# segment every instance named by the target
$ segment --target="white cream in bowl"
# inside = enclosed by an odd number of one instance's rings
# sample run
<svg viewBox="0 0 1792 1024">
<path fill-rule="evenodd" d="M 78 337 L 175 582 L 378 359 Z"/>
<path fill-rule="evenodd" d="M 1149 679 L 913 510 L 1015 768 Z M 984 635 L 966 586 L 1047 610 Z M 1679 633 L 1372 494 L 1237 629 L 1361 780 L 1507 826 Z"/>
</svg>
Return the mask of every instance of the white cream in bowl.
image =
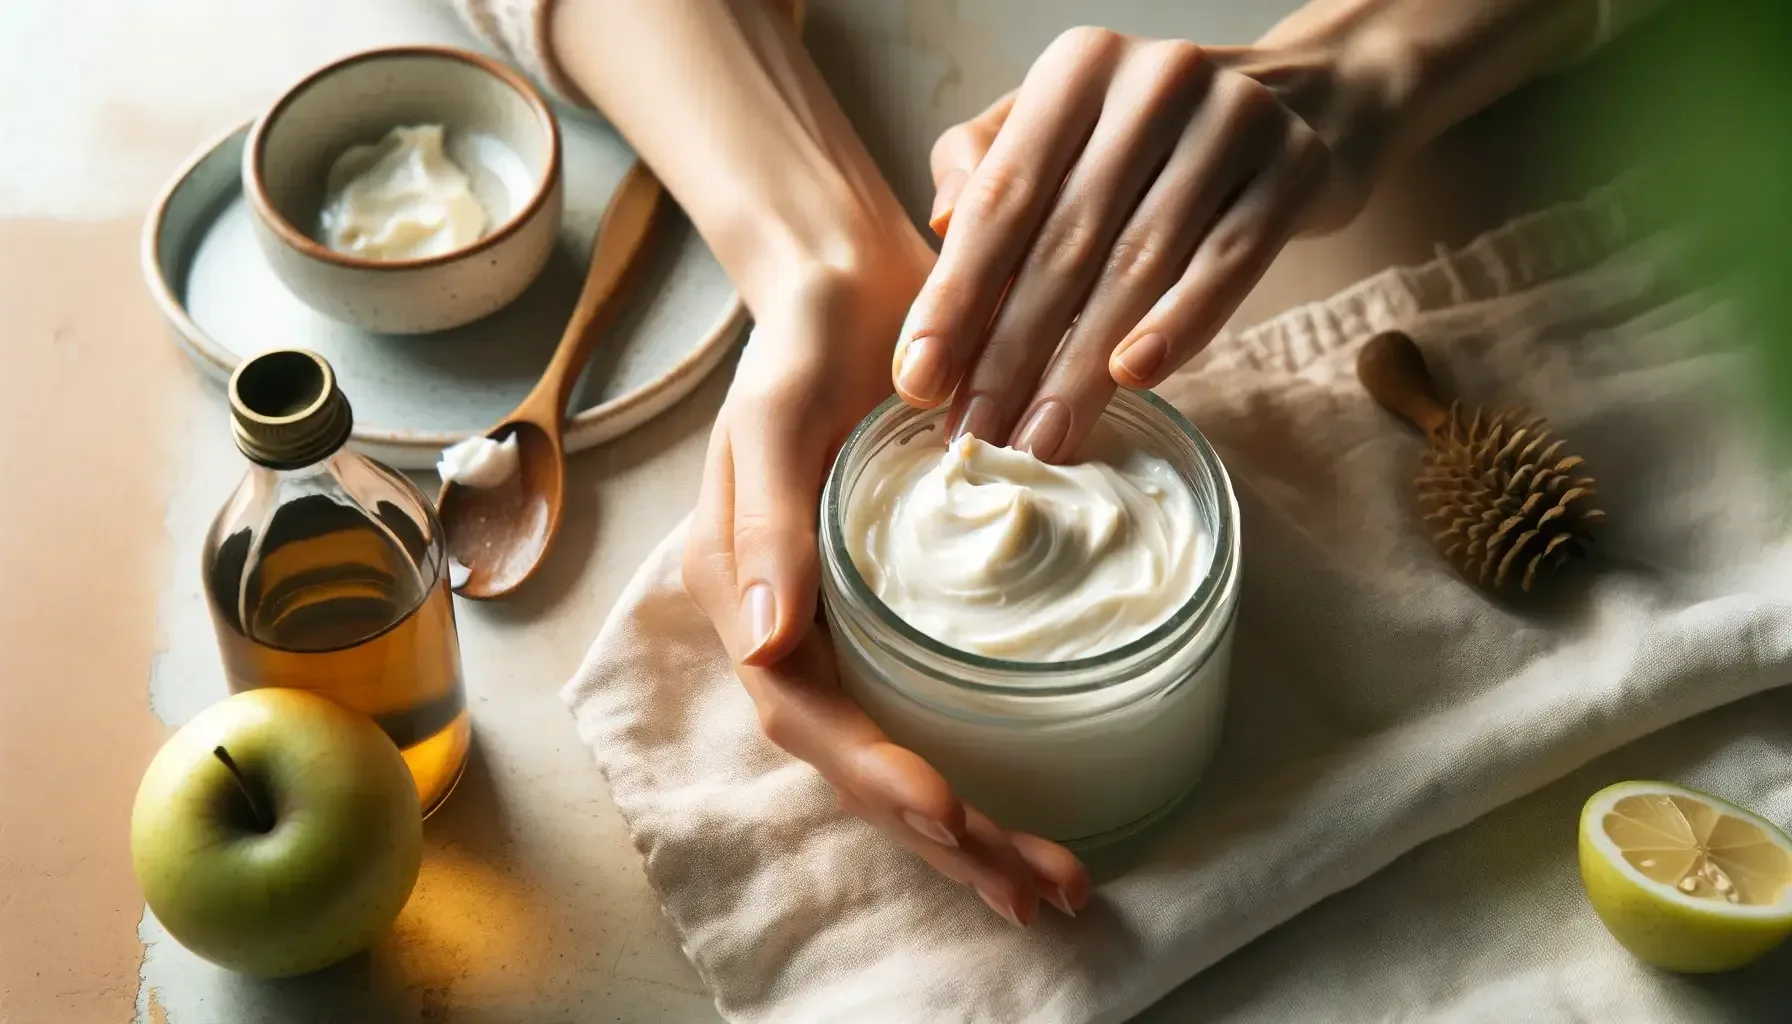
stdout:
<svg viewBox="0 0 1792 1024">
<path fill-rule="evenodd" d="M 442 125 L 397 126 L 376 143 L 352 146 L 336 159 L 328 176 L 327 197 L 320 213 L 321 240 L 334 251 L 376 260 L 407 260 L 439 255 L 464 247 L 482 236 L 493 219 L 475 194 L 469 174 L 446 154 Z"/>
<path fill-rule="evenodd" d="M 375 333 L 431 334 L 482 319 L 518 298 L 539 274 L 557 245 L 564 205 L 559 128 L 544 98 L 515 72 L 479 54 L 444 47 L 398 46 L 350 54 L 297 81 L 254 123 L 244 144 L 242 179 L 258 243 L 271 268 L 293 294 L 325 316 Z"/>
</svg>

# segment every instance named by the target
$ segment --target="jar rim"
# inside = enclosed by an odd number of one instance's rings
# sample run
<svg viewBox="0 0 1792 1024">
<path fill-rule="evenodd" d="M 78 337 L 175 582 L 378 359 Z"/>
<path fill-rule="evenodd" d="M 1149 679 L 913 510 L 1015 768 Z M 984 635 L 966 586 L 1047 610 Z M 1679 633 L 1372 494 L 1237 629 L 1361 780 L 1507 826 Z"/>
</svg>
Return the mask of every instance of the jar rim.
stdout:
<svg viewBox="0 0 1792 1024">
<path fill-rule="evenodd" d="M 1207 439 L 1184 415 L 1151 391 L 1118 391 L 1112 402 L 1162 417 L 1193 446 L 1197 457 L 1209 472 L 1216 490 L 1213 556 L 1199 585 L 1186 601 L 1151 630 L 1121 646 L 1079 658 L 1054 661 L 1024 661 L 992 657 L 958 649 L 926 635 L 902 618 L 872 590 L 853 560 L 844 535 L 845 495 L 850 456 L 892 410 L 909 408 L 898 395 L 892 395 L 860 421 L 842 445 L 825 482 L 821 506 L 823 546 L 852 596 L 873 614 L 880 625 L 934 658 L 978 672 L 1018 675 L 1098 673 L 1146 654 L 1189 626 L 1224 609 L 1238 559 L 1237 497 L 1224 465 Z M 1019 688 L 955 678 L 950 681 L 966 689 L 1011 697 L 1058 697 L 1100 690 L 1111 684 L 1106 679 L 1060 686 Z M 919 416 L 938 411 L 914 410 Z M 1192 489 L 1197 482 L 1184 479 Z"/>
</svg>

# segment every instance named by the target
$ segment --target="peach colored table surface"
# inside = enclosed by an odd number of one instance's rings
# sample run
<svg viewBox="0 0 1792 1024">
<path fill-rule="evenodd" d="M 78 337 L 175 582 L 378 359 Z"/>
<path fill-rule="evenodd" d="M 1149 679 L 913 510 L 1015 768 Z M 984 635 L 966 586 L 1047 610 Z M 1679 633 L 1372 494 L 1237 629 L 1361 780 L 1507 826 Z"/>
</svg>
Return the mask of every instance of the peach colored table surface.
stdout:
<svg viewBox="0 0 1792 1024">
<path fill-rule="evenodd" d="M 127 816 L 140 772 L 167 733 L 225 692 L 199 590 L 198 553 L 206 523 L 241 471 L 219 400 L 169 340 L 137 274 L 138 225 L 154 192 L 192 147 L 260 109 L 290 80 L 322 61 L 363 46 L 417 40 L 466 42 L 457 24 L 424 0 L 134 0 L 103 5 L 17 0 L 0 7 L 0 423 L 7 508 L 0 529 L 0 959 L 0 1023 L 26 1024 L 151 1023 L 713 1021 L 714 1008 L 664 925 L 621 820 L 556 694 L 637 563 L 666 527 L 663 511 L 693 500 L 705 435 L 728 378 L 719 372 L 684 404 L 631 435 L 575 459 L 569 478 L 569 526 L 542 578 L 509 604 L 459 606 L 478 748 L 458 794 L 429 824 L 424 876 L 394 932 L 368 955 L 313 977 L 272 984 L 241 981 L 186 954 L 146 916 L 128 866 Z M 1017 83 L 1029 60 L 1059 29 L 1094 19 L 1128 30 L 1227 42 L 1247 40 L 1295 1 L 1183 3 L 1178 0 L 912 0 L 816 0 L 807 39 L 913 211 L 927 206 L 926 151 L 936 133 Z M 1532 204 L 1510 155 L 1524 148 L 1522 110 L 1498 131 L 1472 129 L 1422 157 L 1343 235 L 1291 248 L 1251 298 L 1241 321 L 1326 294 L 1388 263 L 1424 258 Z"/>
</svg>

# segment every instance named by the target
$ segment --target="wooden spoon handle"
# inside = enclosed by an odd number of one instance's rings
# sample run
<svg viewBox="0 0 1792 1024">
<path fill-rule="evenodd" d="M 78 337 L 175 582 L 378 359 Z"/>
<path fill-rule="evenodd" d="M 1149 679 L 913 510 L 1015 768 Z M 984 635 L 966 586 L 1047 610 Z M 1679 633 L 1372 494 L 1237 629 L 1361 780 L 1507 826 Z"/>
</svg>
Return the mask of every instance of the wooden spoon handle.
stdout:
<svg viewBox="0 0 1792 1024">
<path fill-rule="evenodd" d="M 1440 430 L 1449 421 L 1449 413 L 1427 368 L 1422 353 L 1410 337 L 1400 332 L 1391 331 L 1379 334 L 1369 340 L 1360 351 L 1357 362 L 1357 374 L 1368 393 L 1384 408 L 1428 435 Z"/>
<path fill-rule="evenodd" d="M 614 305 L 612 301 L 648 236 L 664 190 L 645 164 L 637 161 L 629 170 L 611 199 L 596 232 L 588 269 L 578 300 L 561 340 L 539 382 L 518 410 L 528 410 L 529 418 L 544 426 L 552 425 L 557 434 L 573 388 Z"/>
</svg>

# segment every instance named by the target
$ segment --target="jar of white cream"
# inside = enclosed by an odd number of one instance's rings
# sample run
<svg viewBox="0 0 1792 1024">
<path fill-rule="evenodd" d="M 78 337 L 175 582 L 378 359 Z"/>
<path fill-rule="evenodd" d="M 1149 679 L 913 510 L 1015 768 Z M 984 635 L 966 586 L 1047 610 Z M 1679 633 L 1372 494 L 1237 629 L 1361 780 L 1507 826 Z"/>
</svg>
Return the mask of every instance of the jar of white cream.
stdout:
<svg viewBox="0 0 1792 1024">
<path fill-rule="evenodd" d="M 1230 481 L 1211 446 L 1181 415 L 1150 393 L 1121 392 L 1110 405 L 1083 455 L 1088 464 L 1051 468 L 1020 454 L 960 440 L 949 450 L 942 439 L 943 412 L 915 410 L 893 397 L 860 423 L 835 460 L 821 500 L 822 594 L 844 688 L 895 741 L 928 759 L 965 799 L 1001 824 L 1087 850 L 1126 837 L 1162 818 L 1191 790 L 1212 757 L 1223 714 L 1239 579 L 1238 512 Z"/>
</svg>

